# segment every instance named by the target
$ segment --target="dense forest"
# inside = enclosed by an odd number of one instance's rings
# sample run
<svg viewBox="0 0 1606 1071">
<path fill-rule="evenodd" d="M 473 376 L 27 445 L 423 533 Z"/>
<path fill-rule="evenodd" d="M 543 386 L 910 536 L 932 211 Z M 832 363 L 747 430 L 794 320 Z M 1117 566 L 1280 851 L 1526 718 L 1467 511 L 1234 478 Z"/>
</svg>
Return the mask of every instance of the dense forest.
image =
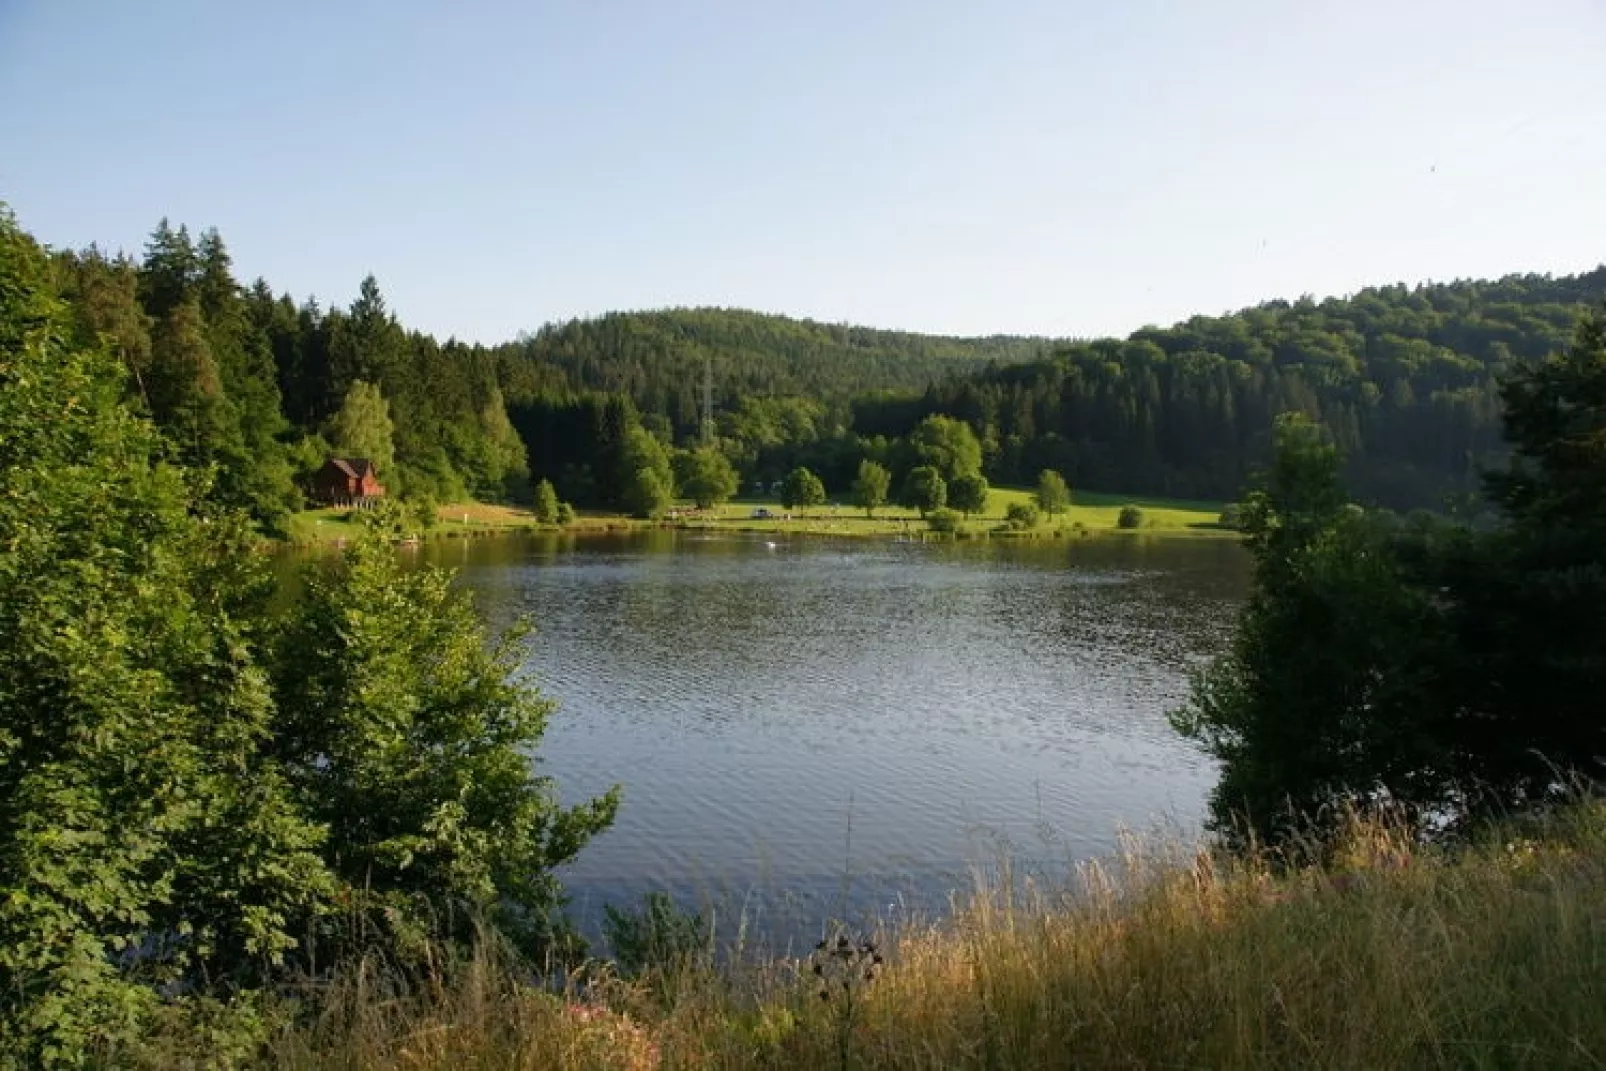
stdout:
<svg viewBox="0 0 1606 1071">
<path fill-rule="evenodd" d="M 961 339 L 826 324 L 733 310 L 693 309 L 617 314 L 553 325 L 496 347 L 440 340 L 402 326 L 371 276 L 349 308 L 329 308 L 235 278 L 228 249 L 215 229 L 195 237 L 163 220 L 138 258 L 91 249 L 53 254 L 54 284 L 70 308 L 77 345 L 105 338 L 128 369 L 130 392 L 172 440 L 184 463 L 215 470 L 220 495 L 272 531 L 302 504 L 306 478 L 331 453 L 372 457 L 391 490 L 421 501 L 528 500 L 542 478 L 582 507 L 648 510 L 682 493 L 687 473 L 714 468 L 721 487 L 772 486 L 801 465 L 819 476 L 832 496 L 845 495 L 864 460 L 887 466 L 899 484 L 922 459 L 909 438 L 927 417 L 944 414 L 966 423 L 979 443 L 981 472 L 995 484 L 1031 484 L 1047 469 L 1088 490 L 1230 499 L 1267 458 L 1275 416 L 1299 411 L 1328 426 L 1347 459 L 1347 478 L 1362 500 L 1403 509 L 1470 502 L 1482 470 L 1501 459 L 1499 378 L 1562 348 L 1586 305 L 1606 296 L 1606 268 L 1570 278 L 1520 274 L 1498 280 L 1372 288 L 1347 298 L 1269 302 L 1240 312 L 1136 331 L 1129 338 L 1066 342 L 1004 336 Z M 703 426 L 704 374 L 710 378 L 714 420 Z"/>
<path fill-rule="evenodd" d="M 1361 498 L 1396 507 L 1441 506 L 1447 494 L 1476 492 L 1479 470 L 1496 461 L 1501 445 L 1499 376 L 1557 351 L 1567 344 L 1582 309 L 1606 296 L 1606 267 L 1577 277 L 1509 276 L 1497 281 L 1371 288 L 1348 298 L 1270 302 L 1231 315 L 1193 318 L 1168 328 L 1143 328 L 1124 341 L 1104 340 L 1063 345 L 1046 359 L 949 379 L 917 400 L 859 404 L 853 425 L 863 434 L 901 435 L 924 415 L 938 411 L 969 421 L 983 440 L 988 475 L 997 483 L 1027 483 L 1044 467 L 1063 472 L 1077 487 L 1211 498 L 1235 497 L 1250 472 L 1266 460 L 1273 417 L 1287 411 L 1302 412 L 1328 427 L 1348 460 L 1348 480 Z"/>
</svg>

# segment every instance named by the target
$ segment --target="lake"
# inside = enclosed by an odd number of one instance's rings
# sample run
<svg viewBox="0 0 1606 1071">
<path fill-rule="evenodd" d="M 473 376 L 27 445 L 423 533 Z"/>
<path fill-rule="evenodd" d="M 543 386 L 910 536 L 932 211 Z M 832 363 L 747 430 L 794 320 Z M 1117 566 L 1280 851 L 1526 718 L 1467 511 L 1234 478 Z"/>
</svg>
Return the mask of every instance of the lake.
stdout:
<svg viewBox="0 0 1606 1071">
<path fill-rule="evenodd" d="M 1232 540 L 1117 537 L 926 544 L 676 531 L 584 538 L 531 535 L 428 543 L 409 555 L 456 569 L 495 626 L 527 614 L 537 623 L 525 668 L 560 705 L 540 749 L 541 762 L 571 800 L 620 782 L 626 791 L 619 819 L 563 875 L 582 929 L 595 933 L 603 903 L 635 903 L 647 890 L 664 889 L 688 905 L 713 905 L 727 939 L 738 927 L 777 946 L 817 931 L 826 917 L 865 920 L 941 910 L 949 893 L 1007 858 L 1017 869 L 1055 872 L 1113 848 L 1119 830 L 1166 823 L 1186 834 L 1196 830 L 1216 768 L 1173 733 L 1164 715 L 1186 697 L 1190 671 L 1224 646 L 1248 583 L 1248 555 Z"/>
</svg>

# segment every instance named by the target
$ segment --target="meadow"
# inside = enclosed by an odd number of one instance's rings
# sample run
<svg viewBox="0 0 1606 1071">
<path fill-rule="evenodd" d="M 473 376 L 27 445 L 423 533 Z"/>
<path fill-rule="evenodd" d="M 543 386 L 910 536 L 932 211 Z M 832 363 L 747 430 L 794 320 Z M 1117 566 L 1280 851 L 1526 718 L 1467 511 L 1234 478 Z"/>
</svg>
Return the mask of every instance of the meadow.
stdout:
<svg viewBox="0 0 1606 1071">
<path fill-rule="evenodd" d="M 872 517 L 845 502 L 789 511 L 774 499 L 741 498 L 707 510 L 697 510 L 688 502 L 677 502 L 672 515 L 657 521 L 637 520 L 621 514 L 582 510 L 563 530 L 580 533 L 652 526 L 673 526 L 763 532 L 922 537 L 928 526 L 915 510 L 890 505 L 877 508 Z M 1035 528 L 1006 534 L 1015 537 L 1049 537 L 1101 532 L 1177 536 L 1236 536 L 1218 525 L 1222 503 L 1076 491 L 1070 508 L 1055 517 L 1044 516 Z M 438 507 L 436 525 L 427 535 L 444 537 L 539 529 L 559 530 L 554 526 L 543 526 L 527 508 L 468 501 Z M 362 515 L 359 510 L 326 508 L 302 511 L 292 517 L 288 542 L 300 544 L 331 542 L 352 538 Z M 1009 506 L 1033 501 L 1031 490 L 999 487 L 990 490 L 987 511 L 962 519 L 957 534 L 968 537 L 999 533 Z M 1120 511 L 1129 504 L 1142 510 L 1142 524 L 1134 530 L 1119 528 Z M 769 517 L 754 517 L 756 510 L 768 511 Z"/>
</svg>

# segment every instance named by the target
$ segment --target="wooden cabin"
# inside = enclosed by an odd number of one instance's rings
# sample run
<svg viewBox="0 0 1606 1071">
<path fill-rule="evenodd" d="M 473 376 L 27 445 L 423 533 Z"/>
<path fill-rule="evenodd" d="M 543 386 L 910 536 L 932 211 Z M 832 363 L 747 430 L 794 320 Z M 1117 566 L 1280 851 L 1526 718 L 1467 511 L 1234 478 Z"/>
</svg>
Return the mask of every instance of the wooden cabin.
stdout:
<svg viewBox="0 0 1606 1071">
<path fill-rule="evenodd" d="M 326 505 L 365 508 L 387 493 L 379 480 L 375 466 L 370 459 L 330 457 L 311 479 L 311 498 Z"/>
</svg>

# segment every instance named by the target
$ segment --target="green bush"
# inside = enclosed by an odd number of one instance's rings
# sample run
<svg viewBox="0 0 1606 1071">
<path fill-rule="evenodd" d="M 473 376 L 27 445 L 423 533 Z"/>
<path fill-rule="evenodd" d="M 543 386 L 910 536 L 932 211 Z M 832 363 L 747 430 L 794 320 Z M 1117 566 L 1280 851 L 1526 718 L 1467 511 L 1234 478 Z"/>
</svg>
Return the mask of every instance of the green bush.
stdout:
<svg viewBox="0 0 1606 1071">
<path fill-rule="evenodd" d="M 533 511 L 540 524 L 559 524 L 559 501 L 554 487 L 550 480 L 542 479 L 536 485 L 533 498 Z"/>
<path fill-rule="evenodd" d="M 936 532 L 950 534 L 956 532 L 959 528 L 961 517 L 957 511 L 945 508 L 939 508 L 928 514 L 927 519 L 930 530 Z"/>
<path fill-rule="evenodd" d="M 426 493 L 412 497 L 407 503 L 407 523 L 412 531 L 428 531 L 436 526 L 438 519 L 438 502 L 431 496 Z"/>
<path fill-rule="evenodd" d="M 556 523 L 561 526 L 566 526 L 574 522 L 576 515 L 574 508 L 569 502 L 559 502 L 556 514 Z"/>
<path fill-rule="evenodd" d="M 518 680 L 519 631 L 493 640 L 446 572 L 404 569 L 388 540 L 408 523 L 406 504 L 388 497 L 363 515 L 372 522 L 338 563 L 309 564 L 296 601 L 271 615 L 272 577 L 244 515 L 217 506 L 206 471 L 178 468 L 157 429 L 123 403 L 127 368 L 104 349 L 72 350 L 43 256 L 0 210 L 0 1068 L 137 1064 L 141 1039 L 163 1022 L 204 1049 L 207 1065 L 232 1065 L 273 1027 L 264 1014 L 282 983 L 351 957 L 404 965 L 487 926 L 529 954 L 561 937 L 556 869 L 613 819 L 616 793 L 566 808 L 531 758 L 552 704 Z M 186 1057 L 152 1061 L 157 1066 L 200 1065 Z"/>
<path fill-rule="evenodd" d="M 1142 511 L 1139 507 L 1129 504 L 1121 508 L 1117 521 L 1118 527 L 1122 529 L 1136 529 L 1142 527 L 1144 522 L 1144 516 Z"/>
<path fill-rule="evenodd" d="M 1016 502 L 1009 505 L 1006 510 L 1005 519 L 1007 527 L 1013 530 L 1026 530 L 1036 527 L 1040 519 L 1039 509 L 1034 504 L 1027 502 Z"/>
<path fill-rule="evenodd" d="M 706 951 L 708 944 L 707 926 L 702 915 L 682 909 L 664 892 L 654 891 L 645 895 L 642 910 L 636 911 L 605 905 L 603 931 L 618 966 L 625 973 L 632 974 L 651 969 L 672 967 L 693 960 Z"/>
</svg>

